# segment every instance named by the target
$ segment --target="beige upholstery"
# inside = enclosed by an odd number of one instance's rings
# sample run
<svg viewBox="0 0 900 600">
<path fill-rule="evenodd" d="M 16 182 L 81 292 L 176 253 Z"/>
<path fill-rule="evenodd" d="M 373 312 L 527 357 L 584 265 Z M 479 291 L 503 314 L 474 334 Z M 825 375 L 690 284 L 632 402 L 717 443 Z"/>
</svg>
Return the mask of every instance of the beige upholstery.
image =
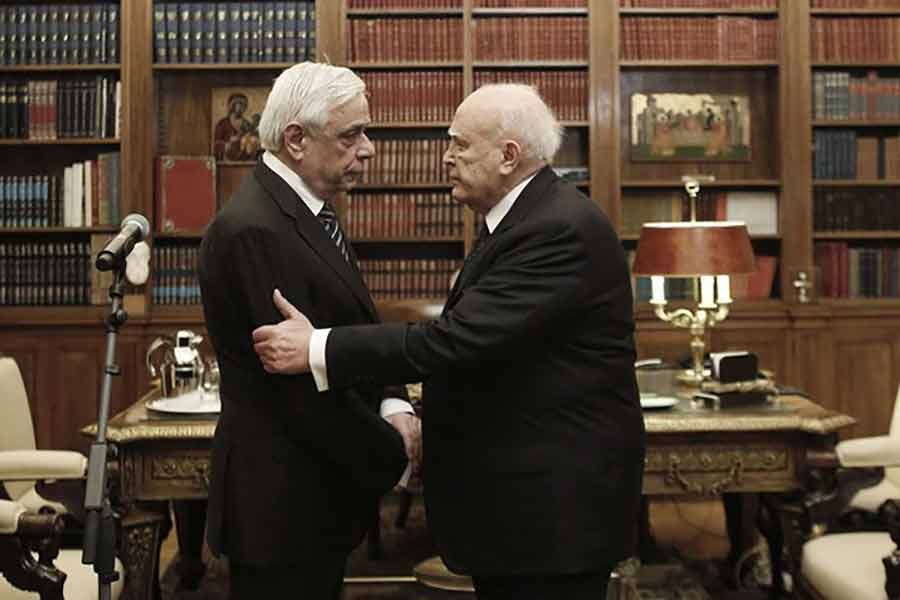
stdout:
<svg viewBox="0 0 900 600">
<path fill-rule="evenodd" d="M 895 546 L 887 532 L 859 532 L 852 533 L 829 534 L 809 541 L 803 546 L 801 569 L 804 579 L 811 584 L 820 595 L 828 600 L 886 600 L 885 584 L 886 578 L 882 558 L 890 554 Z"/>
<path fill-rule="evenodd" d="M 850 500 L 848 508 L 861 510 L 874 513 L 887 500 L 900 498 L 900 436 L 900 389 L 898 389 L 888 436 L 855 439 L 842 442 L 837 445 L 836 450 L 842 466 L 852 467 L 875 466 L 886 466 L 884 478 L 877 485 L 859 490 Z"/>
<path fill-rule="evenodd" d="M 0 534 L 6 534 L 15 533 L 17 529 L 19 518 L 26 510 L 24 506 L 16 502 L 5 500 L 0 500 Z"/>
<path fill-rule="evenodd" d="M 27 512 L 37 512 L 42 508 L 49 508 L 59 513 L 67 512 L 64 505 L 41 498 L 35 488 L 35 480 L 80 479 L 86 476 L 87 459 L 79 453 L 70 451 L 36 450 L 30 409 L 26 392 L 19 368 L 12 358 L 0 356 L 0 423 L 4 423 L 0 430 L 0 481 L 11 501 L 0 500 L 0 534 L 11 534 L 20 516 Z M 66 600 L 92 600 L 98 597 L 98 582 L 92 566 L 81 564 L 82 549 L 63 549 L 53 564 L 67 575 L 63 591 Z M 14 589 L 6 579 L 0 576 L 0 600 L 37 599 L 38 594 Z M 124 573 L 121 563 L 117 560 L 116 567 L 121 579 L 112 585 L 112 599 L 118 598 L 123 587 Z"/>
<path fill-rule="evenodd" d="M 0 479 L 8 482 L 36 477 L 41 480 L 74 479 L 83 477 L 87 468 L 87 459 L 81 453 L 71 451 L 37 450 L 0 450 Z"/>
<path fill-rule="evenodd" d="M 36 445 L 32 419 L 26 391 L 18 366 L 12 357 L 0 357 L 0 423 L 5 424 L 0 430 L 0 450 L 16 449 L 21 450 L 35 449 Z M 23 495 L 33 488 L 34 483 L 25 481 L 11 482 L 4 481 L 3 485 L 10 499 L 16 499 Z"/>
</svg>

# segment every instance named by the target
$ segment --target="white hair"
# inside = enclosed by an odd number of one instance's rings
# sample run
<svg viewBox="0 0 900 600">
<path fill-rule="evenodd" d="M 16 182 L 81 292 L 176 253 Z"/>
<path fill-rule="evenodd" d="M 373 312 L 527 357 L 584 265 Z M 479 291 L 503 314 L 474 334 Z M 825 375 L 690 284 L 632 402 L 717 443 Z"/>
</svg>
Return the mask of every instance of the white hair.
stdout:
<svg viewBox="0 0 900 600">
<path fill-rule="evenodd" d="M 497 94 L 503 97 L 504 101 L 498 103 L 500 137 L 511 137 L 520 142 L 526 155 L 532 155 L 548 163 L 552 161 L 561 144 L 563 129 L 550 108 L 544 101 L 535 87 L 525 84 L 505 83 L 484 85 L 473 93 Z"/>
<path fill-rule="evenodd" d="M 261 145 L 266 151 L 279 152 L 283 145 L 283 132 L 292 123 L 314 132 L 325 127 L 330 111 L 365 92 L 365 83 L 349 69 L 320 63 L 304 62 L 288 68 L 277 77 L 269 94 L 258 127 Z"/>
</svg>

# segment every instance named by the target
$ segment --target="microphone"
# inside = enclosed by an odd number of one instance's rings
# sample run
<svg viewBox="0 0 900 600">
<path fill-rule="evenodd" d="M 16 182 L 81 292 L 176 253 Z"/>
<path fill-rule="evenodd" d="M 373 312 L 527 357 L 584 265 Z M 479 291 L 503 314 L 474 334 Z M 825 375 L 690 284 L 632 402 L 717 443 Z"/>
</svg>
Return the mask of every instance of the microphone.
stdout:
<svg viewBox="0 0 900 600">
<path fill-rule="evenodd" d="M 150 231 L 150 224 L 144 216 L 136 213 L 132 213 L 125 217 L 122 222 L 119 233 L 113 238 L 97 256 L 95 264 L 98 271 L 109 271 L 123 266 L 125 259 L 132 250 L 135 244 L 149 235 Z"/>
</svg>

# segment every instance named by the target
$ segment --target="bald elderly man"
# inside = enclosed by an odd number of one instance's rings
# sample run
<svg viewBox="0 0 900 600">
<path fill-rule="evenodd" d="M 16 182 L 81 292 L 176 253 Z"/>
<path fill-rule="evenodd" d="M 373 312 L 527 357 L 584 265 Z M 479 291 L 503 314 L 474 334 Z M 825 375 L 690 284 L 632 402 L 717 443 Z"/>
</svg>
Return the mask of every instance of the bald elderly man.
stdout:
<svg viewBox="0 0 900 600">
<path fill-rule="evenodd" d="M 624 251 L 605 214 L 575 187 L 557 177 L 549 166 L 561 142 L 562 128 L 537 92 L 529 86 L 506 84 L 481 87 L 457 108 L 444 158 L 455 199 L 483 216 L 486 226 L 465 264 L 438 319 L 423 323 L 350 326 L 319 329 L 275 291 L 272 299 L 286 320 L 254 330 L 255 349 L 267 371 L 282 373 L 312 372 L 320 392 L 366 383 L 424 381 L 423 474 L 428 522 L 445 563 L 454 571 L 471 574 L 480 600 L 595 600 L 604 596 L 611 569 L 633 549 L 641 487 L 645 434 L 634 370 L 635 355 L 631 289 Z"/>
</svg>

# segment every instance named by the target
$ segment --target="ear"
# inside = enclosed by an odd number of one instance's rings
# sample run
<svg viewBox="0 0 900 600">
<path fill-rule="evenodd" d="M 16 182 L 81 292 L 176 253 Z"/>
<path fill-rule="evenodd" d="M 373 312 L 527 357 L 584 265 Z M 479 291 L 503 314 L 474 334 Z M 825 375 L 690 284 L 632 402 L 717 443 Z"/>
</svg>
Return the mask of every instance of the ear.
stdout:
<svg viewBox="0 0 900 600">
<path fill-rule="evenodd" d="M 294 160 L 298 160 L 302 159 L 305 150 L 308 137 L 302 127 L 295 123 L 291 123 L 284 129 L 283 136 L 284 148 Z"/>
<path fill-rule="evenodd" d="M 503 143 L 502 152 L 503 156 L 500 166 L 501 174 L 508 175 L 516 170 L 520 162 L 521 156 L 521 147 L 515 140 L 505 140 Z"/>
</svg>

